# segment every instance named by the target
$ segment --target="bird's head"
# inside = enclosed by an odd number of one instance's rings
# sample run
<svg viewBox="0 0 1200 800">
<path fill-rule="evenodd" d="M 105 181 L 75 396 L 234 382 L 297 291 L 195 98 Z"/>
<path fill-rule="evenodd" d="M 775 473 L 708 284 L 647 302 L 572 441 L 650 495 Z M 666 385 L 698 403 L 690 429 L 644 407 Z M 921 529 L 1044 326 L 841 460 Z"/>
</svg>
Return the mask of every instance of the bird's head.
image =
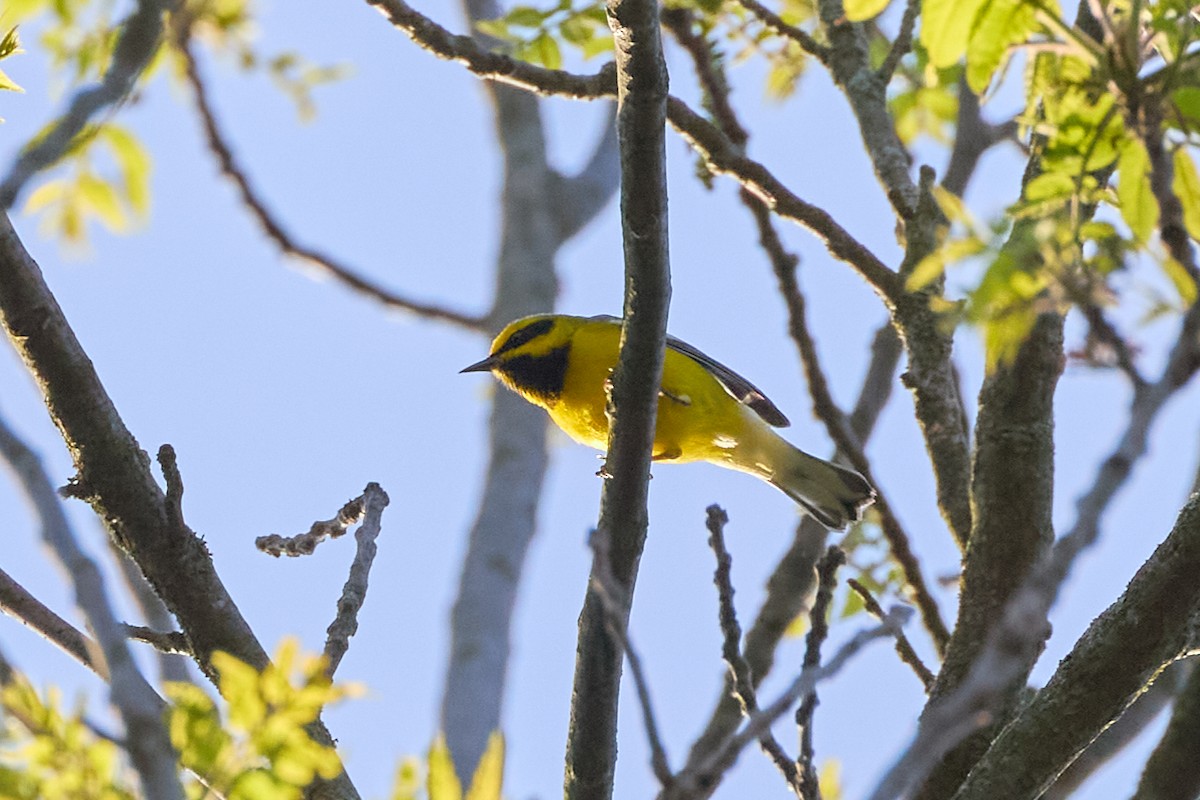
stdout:
<svg viewBox="0 0 1200 800">
<path fill-rule="evenodd" d="M 491 371 L 508 386 L 527 398 L 542 405 L 552 405 L 563 389 L 571 338 L 577 327 L 578 318 L 544 314 L 518 319 L 505 327 L 494 340 L 488 357 L 461 370 L 465 372 Z"/>
</svg>

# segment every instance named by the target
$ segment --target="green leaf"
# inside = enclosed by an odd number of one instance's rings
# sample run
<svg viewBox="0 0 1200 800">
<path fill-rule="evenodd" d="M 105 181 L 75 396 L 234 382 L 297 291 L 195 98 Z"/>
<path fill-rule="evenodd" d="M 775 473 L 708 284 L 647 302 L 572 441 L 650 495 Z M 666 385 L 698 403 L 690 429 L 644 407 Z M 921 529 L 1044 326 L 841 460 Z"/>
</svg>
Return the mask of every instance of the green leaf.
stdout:
<svg viewBox="0 0 1200 800">
<path fill-rule="evenodd" d="M 1182 205 L 1184 225 L 1192 239 L 1200 241 L 1200 178 L 1195 164 L 1187 150 L 1181 147 L 1175 151 L 1173 159 L 1174 163 L 1174 175 L 1172 189 Z"/>
<path fill-rule="evenodd" d="M 1122 216 L 1137 240 L 1142 243 L 1149 239 L 1158 221 L 1159 213 L 1158 203 L 1151 190 L 1149 175 L 1149 157 L 1141 140 L 1130 138 L 1117 161 L 1118 177 L 1117 196 Z"/>
<path fill-rule="evenodd" d="M 1197 286 L 1195 281 L 1185 268 L 1173 258 L 1169 257 L 1163 263 L 1163 270 L 1174 286 L 1184 307 L 1189 307 L 1195 303 L 1197 298 Z"/>
<path fill-rule="evenodd" d="M 985 0 L 923 0 L 922 4 L 920 40 L 927 50 L 930 63 L 936 68 L 947 67 L 957 63 L 966 51 L 973 22 Z"/>
<path fill-rule="evenodd" d="M 579 46 L 586 44 L 596 34 L 596 28 L 590 19 L 581 15 L 575 15 L 563 20 L 560 30 L 564 40 L 569 43 Z"/>
<path fill-rule="evenodd" d="M 107 227 L 116 232 L 124 231 L 127 225 L 127 219 L 117 192 L 111 183 L 90 174 L 85 173 L 79 176 L 77 182 L 80 199 L 85 203 L 87 209 L 96 215 Z"/>
<path fill-rule="evenodd" d="M 1192 86 L 1184 86 L 1172 92 L 1172 99 L 1179 112 L 1195 122 L 1200 124 L 1200 87 Z"/>
<path fill-rule="evenodd" d="M 879 15 L 888 5 L 891 0 L 844 0 L 843 6 L 845 15 L 852 22 L 866 21 Z"/>
<path fill-rule="evenodd" d="M 1025 42 L 1037 26 L 1035 8 L 1023 0 L 984 0 L 971 28 L 967 49 L 967 81 L 972 90 L 979 94 L 984 93 L 1011 46 Z"/>
<path fill-rule="evenodd" d="M 1047 199 L 1073 195 L 1075 188 L 1075 181 L 1070 175 L 1059 172 L 1047 172 L 1035 177 L 1025 186 L 1024 199 L 1030 202 L 1035 202 Z"/>
<path fill-rule="evenodd" d="M 550 12 L 546 12 L 530 6 L 515 6 L 504 16 L 504 20 L 510 25 L 531 28 L 539 28 L 546 20 Z"/>
<path fill-rule="evenodd" d="M 443 735 L 439 733 L 430 748 L 428 756 L 428 771 L 426 788 L 429 800 L 462 800 L 462 788 L 455 772 L 450 753 Z"/>
<path fill-rule="evenodd" d="M 504 735 L 498 730 L 490 734 L 487 745 L 473 776 L 470 788 L 467 793 L 466 800 L 501 800 L 501 796 L 505 751 Z"/>
<path fill-rule="evenodd" d="M 549 33 L 543 32 L 531 44 L 531 51 L 535 56 L 537 62 L 549 69 L 560 69 L 562 65 L 562 58 L 560 49 L 556 40 Z"/>
</svg>

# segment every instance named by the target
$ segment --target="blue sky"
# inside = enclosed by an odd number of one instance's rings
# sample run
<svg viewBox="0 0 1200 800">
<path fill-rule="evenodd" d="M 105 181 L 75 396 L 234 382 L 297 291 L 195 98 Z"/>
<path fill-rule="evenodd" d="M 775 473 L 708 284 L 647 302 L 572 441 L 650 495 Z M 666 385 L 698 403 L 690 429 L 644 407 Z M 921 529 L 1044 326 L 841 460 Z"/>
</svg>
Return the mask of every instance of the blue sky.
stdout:
<svg viewBox="0 0 1200 800">
<path fill-rule="evenodd" d="M 338 675 L 367 685 L 370 692 L 327 715 L 355 781 L 367 796 L 383 797 L 399 756 L 424 750 L 435 730 L 449 609 L 484 467 L 488 380 L 457 372 L 486 353 L 487 341 L 461 330 L 390 313 L 332 283 L 313 280 L 286 263 L 254 227 L 204 148 L 187 93 L 159 75 L 120 116 L 154 155 L 153 212 L 144 227 L 122 238 L 94 229 L 89 254 L 73 254 L 37 233 L 36 219 L 15 213 L 14 220 L 130 429 L 148 452 L 173 443 L 186 484 L 186 519 L 205 539 L 231 592 L 268 649 L 289 633 L 319 651 L 353 551 L 349 540 L 326 544 L 310 558 L 276 561 L 253 550 L 256 535 L 299 533 L 377 480 L 392 496 L 361 624 Z M 351 76 L 317 92 L 318 118 L 300 125 L 289 101 L 262 76 L 247 76 L 205 54 L 202 63 L 221 120 L 255 183 L 299 241 L 329 251 L 400 292 L 474 312 L 488 306 L 497 244 L 499 167 L 482 90 L 466 70 L 423 53 L 363 3 L 305 4 L 302 10 L 277 2 L 261 4 L 261 53 L 295 49 L 317 63 L 349 64 Z M 756 612 L 763 582 L 788 542 L 797 513 L 785 496 L 746 476 L 694 464 L 656 469 L 651 488 L 651 531 L 640 574 L 631 631 L 647 669 L 669 754 L 677 766 L 714 702 L 722 671 L 703 508 L 714 501 L 727 508 L 738 606 L 744 621 Z M 673 276 L 671 331 L 746 374 L 793 419 L 787 438 L 820 455 L 831 449 L 810 407 L 768 264 L 728 180 L 708 193 L 692 178 L 693 159 L 678 136 L 668 136 Z M 518 607 L 505 724 L 509 745 L 507 796 L 552 798 L 560 791 L 577 617 L 591 560 L 584 537 L 595 521 L 599 491 L 595 455 L 555 434 L 550 472 Z M 824 206 L 890 264 L 898 254 L 890 211 L 864 157 L 847 106 L 816 68 L 796 99 L 783 105 L 763 102 L 763 70 L 752 62 L 734 69 L 735 98 L 754 132 L 750 149 L 803 197 Z M 1054 615 L 1055 634 L 1034 676 L 1043 681 L 1090 619 L 1111 602 L 1170 526 L 1195 474 L 1200 411 L 1194 386 L 1171 405 L 1156 426 L 1149 457 L 1114 504 L 1099 545 L 1081 561 Z M 922 698 L 918 684 L 886 645 L 877 645 L 822 690 L 816 725 L 818 759 L 840 759 L 847 798 L 863 794 L 911 735 Z M 801 280 L 836 399 L 849 405 L 865 368 L 868 341 L 885 316 L 874 296 L 807 233 L 784 223 L 784 238 L 802 257 Z M 956 573 L 958 556 L 934 508 L 932 482 L 907 393 L 898 387 L 868 451 L 930 577 Z M 1118 377 L 1070 366 L 1059 388 L 1057 525 L 1073 522 L 1072 505 L 1118 436 L 1128 394 Z M 612 207 L 562 252 L 560 309 L 581 314 L 620 312 L 620 233 Z M 8 480 L 0 480 L 0 521 L 9 539 L 2 567 L 62 614 L 71 600 Z M 41 454 L 55 482 L 72 475 L 68 455 L 12 349 L 0 346 L 0 411 Z M 46 100 L 46 65 L 30 35 L 27 53 L 4 63 L 28 94 L 0 96 L 0 161 L 6 161 L 62 104 Z M 99 698 L 102 685 L 17 622 L 0 617 L 0 647 L 36 678 Z M 570 170 L 585 155 L 604 117 L 600 104 L 543 103 L 555 162 Z M 616 797 L 649 797 L 654 786 L 639 718 L 625 691 Z M 989 154 L 967 200 L 987 212 L 1009 201 L 1023 164 L 1014 149 Z M 748 750 L 719 797 L 785 797 L 785 787 L 766 760 Z M 1131 790 L 1153 733 L 1093 782 L 1085 797 L 1117 797 Z M 977 336 L 961 335 L 960 360 L 971 407 L 982 372 Z M 71 502 L 70 514 L 92 554 L 104 555 L 102 532 L 86 507 Z M 802 642 L 789 641 L 765 693 L 771 697 L 800 661 Z M 442 0 L 421 8 L 456 31 L 463 28 L 458 7 Z M 673 92 L 695 99 L 685 60 L 672 56 Z M 1138 330 L 1150 366 L 1170 325 Z M 835 623 L 832 644 L 851 636 L 866 619 Z M 953 621 L 953 593 L 943 588 L 937 597 Z M 945 156 L 929 148 L 922 153 L 940 170 Z M 932 649 L 919 631 L 910 631 L 923 654 Z M 794 734 L 781 725 L 780 740 L 793 749 Z"/>
</svg>

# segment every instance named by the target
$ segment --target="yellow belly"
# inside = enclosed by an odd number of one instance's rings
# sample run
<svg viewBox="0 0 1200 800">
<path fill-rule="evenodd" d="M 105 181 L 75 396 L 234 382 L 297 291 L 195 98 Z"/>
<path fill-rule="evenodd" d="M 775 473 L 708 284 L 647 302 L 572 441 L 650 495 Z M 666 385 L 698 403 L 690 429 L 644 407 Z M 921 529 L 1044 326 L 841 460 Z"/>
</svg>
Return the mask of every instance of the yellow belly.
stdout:
<svg viewBox="0 0 1200 800">
<path fill-rule="evenodd" d="M 665 353 L 653 454 L 660 460 L 681 462 L 698 460 L 728 462 L 732 459 L 732 449 L 744 435 L 748 423 L 744 409 L 704 367 L 685 355 L 669 349 Z M 571 363 L 559 400 L 547 409 L 555 423 L 576 441 L 600 450 L 607 449 L 608 428 L 606 384 L 615 365 L 620 331 L 616 324 L 580 329 L 572 339 Z"/>
</svg>

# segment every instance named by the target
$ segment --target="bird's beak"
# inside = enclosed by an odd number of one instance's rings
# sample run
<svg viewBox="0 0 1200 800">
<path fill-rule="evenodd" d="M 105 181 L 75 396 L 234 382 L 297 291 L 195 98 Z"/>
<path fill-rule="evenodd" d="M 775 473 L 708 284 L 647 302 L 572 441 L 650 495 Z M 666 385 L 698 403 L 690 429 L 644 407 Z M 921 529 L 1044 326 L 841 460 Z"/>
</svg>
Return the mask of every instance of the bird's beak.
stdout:
<svg viewBox="0 0 1200 800">
<path fill-rule="evenodd" d="M 495 356 L 490 356 L 459 371 L 461 375 L 463 373 L 490 371 L 500 362 Z"/>
</svg>

